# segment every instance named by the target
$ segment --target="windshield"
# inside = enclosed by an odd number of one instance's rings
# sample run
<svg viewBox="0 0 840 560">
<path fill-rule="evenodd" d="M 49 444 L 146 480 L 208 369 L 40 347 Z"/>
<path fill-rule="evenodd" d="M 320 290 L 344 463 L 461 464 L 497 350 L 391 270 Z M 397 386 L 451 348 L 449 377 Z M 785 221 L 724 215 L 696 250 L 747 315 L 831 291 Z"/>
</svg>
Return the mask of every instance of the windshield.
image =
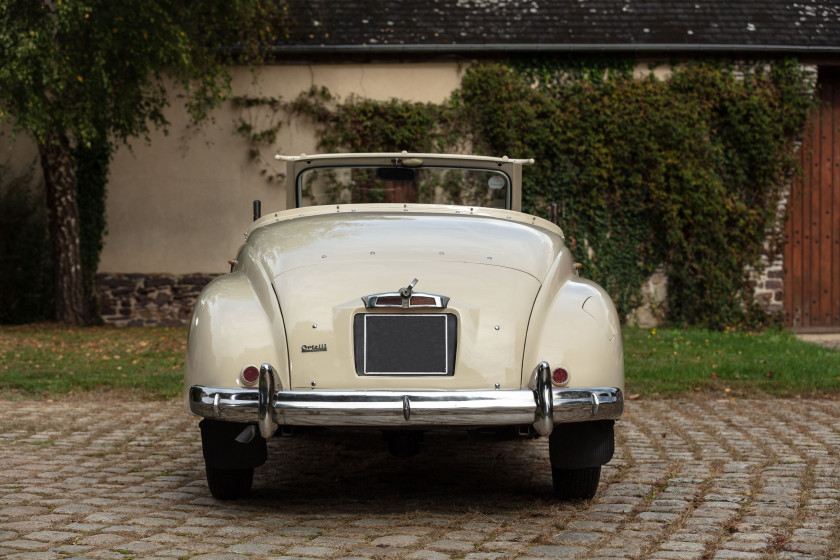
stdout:
<svg viewBox="0 0 840 560">
<path fill-rule="evenodd" d="M 445 204 L 499 208 L 510 208 L 511 187 L 509 178 L 504 172 L 484 169 L 445 167 L 358 167 L 323 167 L 305 170 L 299 175 L 297 183 L 298 207 L 332 204 L 365 203 L 412 203 Z"/>
</svg>

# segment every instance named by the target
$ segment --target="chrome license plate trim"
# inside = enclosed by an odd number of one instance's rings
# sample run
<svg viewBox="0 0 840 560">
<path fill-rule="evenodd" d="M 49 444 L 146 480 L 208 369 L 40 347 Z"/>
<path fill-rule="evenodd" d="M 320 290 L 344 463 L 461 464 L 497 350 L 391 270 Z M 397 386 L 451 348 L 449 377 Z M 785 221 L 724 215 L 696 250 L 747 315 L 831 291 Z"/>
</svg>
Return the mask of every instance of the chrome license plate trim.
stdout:
<svg viewBox="0 0 840 560">
<path fill-rule="evenodd" d="M 363 353 L 362 370 L 359 374 L 368 376 L 445 376 L 452 375 L 449 364 L 455 364 L 449 351 L 454 351 L 450 344 L 450 314 L 425 314 L 409 313 L 405 314 L 395 313 L 372 313 L 363 315 L 363 327 L 362 332 L 363 340 L 361 346 Z M 442 323 L 439 328 L 443 329 L 442 337 L 443 349 L 442 361 L 443 367 L 439 370 L 431 371 L 427 369 L 411 371 L 375 371 L 369 370 L 368 362 L 369 353 L 372 353 L 370 344 L 373 339 L 369 329 L 369 321 L 388 319 L 415 321 L 420 318 L 428 318 Z M 441 343 L 440 338 L 434 342 Z M 431 350 L 431 346 L 426 347 Z"/>
</svg>

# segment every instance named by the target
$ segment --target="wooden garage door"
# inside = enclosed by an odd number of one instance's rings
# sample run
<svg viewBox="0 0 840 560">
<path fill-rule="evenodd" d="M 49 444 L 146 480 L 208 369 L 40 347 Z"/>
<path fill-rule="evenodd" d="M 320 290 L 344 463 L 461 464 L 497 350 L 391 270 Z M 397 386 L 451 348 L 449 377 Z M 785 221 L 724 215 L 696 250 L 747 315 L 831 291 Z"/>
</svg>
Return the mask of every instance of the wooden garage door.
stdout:
<svg viewBox="0 0 840 560">
<path fill-rule="evenodd" d="M 840 331 L 840 69 L 820 69 L 819 81 L 820 91 L 820 102 L 813 114 L 801 148 L 802 177 L 794 186 L 788 204 L 789 214 L 786 227 L 785 268 L 785 307 L 788 325 L 799 331 Z"/>
</svg>

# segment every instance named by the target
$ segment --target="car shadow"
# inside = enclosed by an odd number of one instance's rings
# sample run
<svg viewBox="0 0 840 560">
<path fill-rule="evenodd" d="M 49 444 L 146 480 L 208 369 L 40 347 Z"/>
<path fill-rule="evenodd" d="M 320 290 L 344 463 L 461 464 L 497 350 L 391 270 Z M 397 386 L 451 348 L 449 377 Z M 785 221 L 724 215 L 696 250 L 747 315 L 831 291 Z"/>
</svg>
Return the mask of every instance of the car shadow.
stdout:
<svg viewBox="0 0 840 560">
<path fill-rule="evenodd" d="M 244 502 L 265 507 L 277 507 L 290 512 L 301 509 L 311 512 L 323 508 L 333 511 L 356 511 L 403 512 L 414 509 L 456 511 L 504 511 L 553 503 L 547 440 L 517 437 L 506 439 L 469 432 L 425 432 L 418 454 L 410 457 L 394 457 L 379 431 L 324 431 L 290 437 L 276 437 L 269 441 L 269 458 L 265 465 L 256 469 L 252 493 Z"/>
</svg>

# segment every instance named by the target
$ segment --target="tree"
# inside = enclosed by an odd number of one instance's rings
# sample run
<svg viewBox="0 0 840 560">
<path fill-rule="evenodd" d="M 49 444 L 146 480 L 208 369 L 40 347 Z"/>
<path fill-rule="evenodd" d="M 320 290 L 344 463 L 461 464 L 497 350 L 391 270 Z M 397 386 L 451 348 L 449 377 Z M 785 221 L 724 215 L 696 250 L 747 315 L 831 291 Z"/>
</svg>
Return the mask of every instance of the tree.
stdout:
<svg viewBox="0 0 840 560">
<path fill-rule="evenodd" d="M 280 0 L 43 0 L 0 0 L 0 122 L 10 122 L 15 132 L 27 132 L 37 144 L 44 175 L 54 269 L 56 320 L 71 324 L 89 324 L 93 318 L 85 301 L 79 237 L 80 225 L 74 150 L 92 150 L 109 158 L 114 146 L 136 137 L 147 137 L 151 129 L 168 127 L 164 113 L 174 96 L 182 100 L 194 124 L 210 118 L 210 111 L 221 103 L 230 91 L 230 64 L 261 62 L 265 45 L 274 44 L 282 31 L 285 12 Z"/>
</svg>

